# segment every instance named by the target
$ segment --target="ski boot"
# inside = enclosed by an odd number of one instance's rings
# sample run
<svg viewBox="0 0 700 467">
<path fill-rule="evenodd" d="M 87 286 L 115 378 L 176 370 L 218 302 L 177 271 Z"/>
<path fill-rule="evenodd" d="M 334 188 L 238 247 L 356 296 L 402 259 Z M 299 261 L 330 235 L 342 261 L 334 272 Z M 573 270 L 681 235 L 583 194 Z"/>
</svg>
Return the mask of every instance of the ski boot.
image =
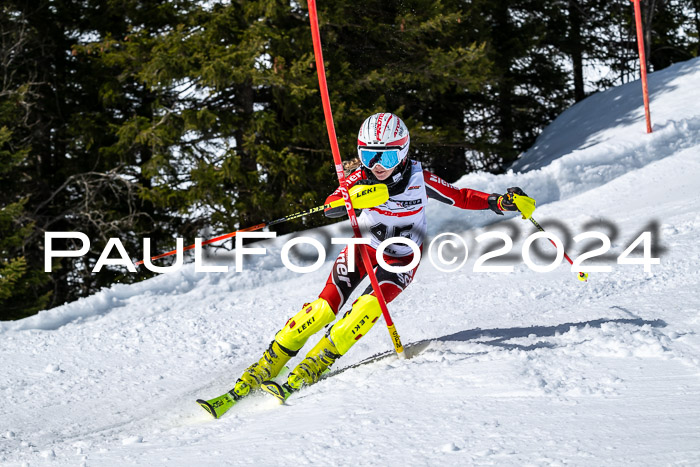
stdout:
<svg viewBox="0 0 700 467">
<path fill-rule="evenodd" d="M 263 382 L 261 386 L 262 389 L 280 400 L 280 402 L 284 402 L 289 395 L 304 386 L 312 384 L 318 381 L 322 375 L 329 371 L 330 366 L 341 356 L 335 346 L 326 334 L 307 355 L 294 369 L 287 378 L 287 382 L 280 384 L 270 380 Z"/>
<path fill-rule="evenodd" d="M 300 312 L 290 319 L 276 335 L 274 339 L 259 361 L 254 363 L 246 369 L 230 391 L 213 399 L 207 400 L 198 399 L 197 402 L 215 418 L 219 418 L 241 399 L 260 386 L 263 381 L 271 380 L 277 376 L 291 357 L 295 356 L 311 336 L 335 319 L 335 314 L 326 300 L 320 298 L 309 304 L 305 304 Z"/>
<path fill-rule="evenodd" d="M 312 335 L 335 319 L 335 315 L 327 302 L 320 298 L 309 304 L 305 304 L 300 312 L 290 319 L 278 333 L 268 349 L 260 360 L 249 367 L 237 381 L 232 391 L 239 397 L 243 397 L 260 386 L 263 381 L 271 380 L 277 376 L 279 372 L 291 357 L 295 356 L 304 345 L 308 339 Z"/>
<path fill-rule="evenodd" d="M 342 317 L 292 371 L 288 377 L 287 382 L 281 385 L 273 381 L 263 381 L 261 388 L 279 399 L 282 403 L 294 392 L 305 386 L 317 382 L 325 373 L 329 372 L 332 364 L 343 355 L 365 334 L 370 330 L 381 314 L 381 310 L 377 298 L 371 295 L 363 295 L 353 304 L 353 308 Z"/>
<path fill-rule="evenodd" d="M 276 341 L 272 341 L 260 360 L 249 367 L 236 382 L 234 388 L 222 395 L 209 400 L 198 399 L 196 402 L 215 418 L 219 418 L 244 397 L 248 395 L 252 389 L 259 387 L 261 382 L 265 380 L 275 378 L 290 358 L 297 353 L 290 351 L 279 345 Z"/>
<path fill-rule="evenodd" d="M 277 376 L 289 359 L 297 354 L 297 351 L 292 351 L 281 346 L 277 341 L 273 340 L 259 361 L 254 363 L 244 371 L 240 378 L 236 382 L 230 393 L 233 397 L 239 399 L 248 395 L 250 391 L 258 388 L 263 381 L 269 380 Z"/>
</svg>

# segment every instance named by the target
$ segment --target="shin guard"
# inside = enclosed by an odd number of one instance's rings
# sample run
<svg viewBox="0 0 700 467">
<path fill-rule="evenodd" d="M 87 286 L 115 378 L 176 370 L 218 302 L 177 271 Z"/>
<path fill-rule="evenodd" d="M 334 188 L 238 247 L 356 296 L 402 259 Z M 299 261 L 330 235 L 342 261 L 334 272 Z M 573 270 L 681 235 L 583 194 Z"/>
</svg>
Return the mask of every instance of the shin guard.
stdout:
<svg viewBox="0 0 700 467">
<path fill-rule="evenodd" d="M 340 355 L 344 355 L 359 339 L 369 331 L 381 315 L 381 309 L 377 298 L 372 295 L 362 295 L 353 305 L 352 310 L 348 313 L 331 328 L 329 335 L 330 339 L 337 349 Z"/>
<path fill-rule="evenodd" d="M 291 318 L 277 334 L 274 339 L 282 346 L 287 349 L 294 351 L 300 350 L 311 336 L 335 319 L 335 314 L 326 300 L 319 298 L 310 304 L 304 306 L 301 311 Z"/>
</svg>

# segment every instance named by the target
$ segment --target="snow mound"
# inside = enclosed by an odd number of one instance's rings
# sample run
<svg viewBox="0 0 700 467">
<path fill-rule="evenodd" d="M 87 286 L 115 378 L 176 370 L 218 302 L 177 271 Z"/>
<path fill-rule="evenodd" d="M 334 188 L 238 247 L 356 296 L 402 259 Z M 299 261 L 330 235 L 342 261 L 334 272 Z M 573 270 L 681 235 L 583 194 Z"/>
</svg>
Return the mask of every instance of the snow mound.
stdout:
<svg viewBox="0 0 700 467">
<path fill-rule="evenodd" d="M 381 321 L 335 364 L 340 371 L 292 397 L 284 407 L 259 395 L 247 398 L 219 420 L 213 420 L 194 401 L 229 391 L 239 374 L 260 355 L 285 320 L 318 294 L 329 272 L 327 264 L 312 274 L 294 274 L 283 267 L 278 253 L 287 237 L 265 242 L 269 254 L 247 260 L 245 273 L 196 273 L 192 266 L 133 285 L 116 285 L 91 296 L 16 322 L 0 322 L 0 421 L 0 464 L 5 465 L 371 465 L 699 465 L 700 407 L 700 241 L 700 115 L 699 58 L 651 75 L 653 134 L 646 135 L 638 82 L 590 97 L 562 114 L 506 175 L 469 174 L 457 184 L 495 193 L 519 185 L 538 200 L 537 220 L 557 219 L 574 233 L 607 219 L 613 260 L 644 229 L 652 226 L 660 244 L 656 252 L 662 261 L 646 274 L 641 266 L 612 264 L 612 273 L 592 273 L 589 283 L 578 282 L 565 263 L 549 273 L 537 273 L 518 263 L 511 274 L 473 272 L 475 258 L 484 252 L 471 248 L 465 267 L 453 273 L 441 272 L 424 258 L 412 285 L 388 306 L 411 359 L 370 358 L 392 350 L 390 339 Z M 516 234 L 514 252 L 522 247 L 526 222 L 513 215 L 498 218 L 490 212 L 464 212 L 431 201 L 428 211 L 432 234 L 451 230 L 472 239 L 485 226 Z M 346 222 L 304 233 L 315 237 L 348 236 Z M 227 255 L 216 255 L 215 263 L 233 265 Z M 581 245 L 570 245 L 573 256 L 581 252 Z"/>
</svg>

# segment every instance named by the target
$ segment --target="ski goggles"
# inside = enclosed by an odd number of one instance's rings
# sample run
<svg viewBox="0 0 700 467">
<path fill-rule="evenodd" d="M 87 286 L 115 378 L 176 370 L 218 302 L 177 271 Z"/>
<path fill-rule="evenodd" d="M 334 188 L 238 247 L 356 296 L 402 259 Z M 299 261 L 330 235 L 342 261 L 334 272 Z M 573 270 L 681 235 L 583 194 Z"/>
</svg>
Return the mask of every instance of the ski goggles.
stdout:
<svg viewBox="0 0 700 467">
<path fill-rule="evenodd" d="M 385 169 L 389 170 L 395 168 L 399 163 L 399 149 L 371 149 L 363 148 L 359 151 L 362 164 L 369 169 L 371 169 L 378 164 Z"/>
</svg>

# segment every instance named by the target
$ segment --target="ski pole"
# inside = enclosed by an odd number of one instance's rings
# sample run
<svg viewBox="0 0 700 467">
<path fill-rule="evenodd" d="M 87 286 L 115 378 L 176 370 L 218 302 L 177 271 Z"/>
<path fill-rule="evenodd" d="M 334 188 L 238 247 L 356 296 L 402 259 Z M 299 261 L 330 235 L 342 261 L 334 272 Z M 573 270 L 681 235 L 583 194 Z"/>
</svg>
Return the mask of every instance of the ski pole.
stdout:
<svg viewBox="0 0 700 467">
<path fill-rule="evenodd" d="M 376 184 L 371 186 L 363 185 L 354 185 L 350 191 L 350 197 L 356 200 L 355 204 L 357 209 L 363 209 L 376 206 L 385 202 L 389 197 L 388 189 L 386 185 L 382 184 Z M 315 207 L 309 210 L 288 215 L 279 219 L 259 224 L 232 232 L 210 239 L 203 241 L 202 245 L 210 244 L 236 236 L 240 232 L 246 232 L 258 230 L 307 215 L 323 211 L 324 209 L 343 206 L 345 202 L 342 198 L 325 205 Z M 174 250 L 151 257 L 151 261 L 175 254 L 178 250 Z M 195 243 L 186 247 L 181 251 L 187 251 L 195 248 Z M 138 265 L 143 264 L 144 260 L 141 260 L 133 264 Z"/>
<path fill-rule="evenodd" d="M 293 219 L 300 216 L 317 212 L 324 208 L 324 206 L 320 206 L 310 210 L 273 221 L 269 222 L 266 222 L 232 232 L 210 239 L 203 241 L 202 245 L 210 244 L 236 236 L 240 232 L 245 232 L 259 230 L 269 226 Z M 151 261 L 175 254 L 179 251 L 177 249 L 151 257 Z M 194 248 L 196 244 L 192 244 L 183 248 L 182 251 L 187 251 Z M 144 263 L 144 260 L 140 260 L 134 263 L 136 265 L 140 265 Z"/>
<path fill-rule="evenodd" d="M 522 218 L 530 220 L 535 227 L 542 232 L 545 232 L 544 228 L 531 216 L 535 209 L 535 200 L 526 196 L 513 193 L 512 197 L 514 203 L 522 215 Z M 588 274 L 584 272 L 578 272 L 578 277 L 579 281 L 587 282 Z M 573 262 L 566 252 L 564 250 L 563 254 L 567 261 L 573 266 Z M 551 243 L 556 247 L 554 240 L 548 238 Z"/>
<path fill-rule="evenodd" d="M 308 0 L 308 8 L 316 66 L 325 120 L 340 188 L 348 213 L 355 238 L 362 238 L 359 226 L 347 188 L 347 181 L 345 176 L 336 136 L 325 73 L 315 0 Z M 404 350 L 398 333 L 389 313 L 384 296 L 380 288 L 365 245 L 360 244 L 358 247 L 372 286 L 377 298 L 396 352 L 400 358 L 405 358 Z"/>
<path fill-rule="evenodd" d="M 528 217 L 528 218 L 536 228 L 540 230 L 541 232 L 545 232 L 544 228 L 532 217 Z M 587 282 L 588 274 L 583 271 L 578 272 L 578 277 L 579 281 Z M 569 263 L 573 266 L 573 262 L 566 252 L 564 250 L 564 256 Z M 554 241 L 548 238 L 549 241 L 556 247 Z"/>
</svg>

